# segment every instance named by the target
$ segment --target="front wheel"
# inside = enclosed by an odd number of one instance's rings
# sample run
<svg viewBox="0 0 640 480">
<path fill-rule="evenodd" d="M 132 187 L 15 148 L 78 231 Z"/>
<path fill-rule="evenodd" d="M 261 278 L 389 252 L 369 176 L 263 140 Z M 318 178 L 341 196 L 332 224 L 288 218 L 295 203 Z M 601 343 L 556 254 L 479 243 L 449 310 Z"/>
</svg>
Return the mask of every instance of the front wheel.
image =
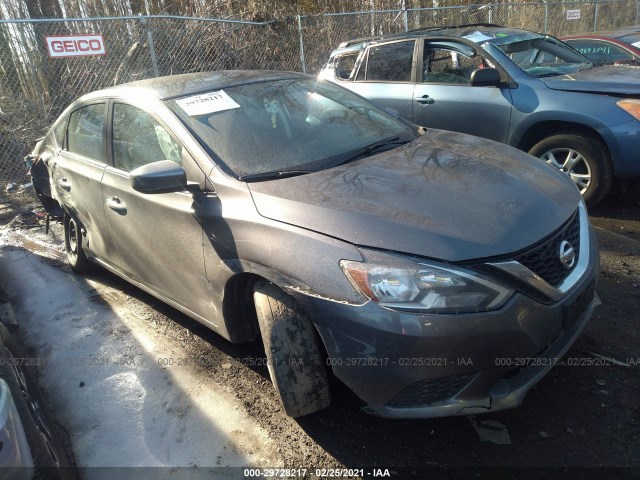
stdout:
<svg viewBox="0 0 640 480">
<path fill-rule="evenodd" d="M 63 219 L 66 255 L 68 264 L 75 273 L 86 273 L 93 270 L 93 265 L 88 259 L 84 251 L 85 236 L 82 230 L 82 226 L 77 220 L 66 212 Z"/>
<path fill-rule="evenodd" d="M 544 138 L 529 150 L 530 154 L 542 159 L 570 177 L 577 187 L 588 205 L 592 206 L 599 202 L 610 189 L 612 182 L 612 170 L 610 160 L 605 147 L 598 141 L 577 133 L 563 133 Z"/>
<path fill-rule="evenodd" d="M 307 315 L 300 311 L 293 298 L 273 284 L 265 281 L 259 281 L 254 288 L 254 300 L 260 329 L 266 355 L 269 373 L 287 415 L 294 417 L 300 417 L 320 410 L 330 405 L 330 395 L 326 371 L 316 336 L 315 330 Z"/>
</svg>

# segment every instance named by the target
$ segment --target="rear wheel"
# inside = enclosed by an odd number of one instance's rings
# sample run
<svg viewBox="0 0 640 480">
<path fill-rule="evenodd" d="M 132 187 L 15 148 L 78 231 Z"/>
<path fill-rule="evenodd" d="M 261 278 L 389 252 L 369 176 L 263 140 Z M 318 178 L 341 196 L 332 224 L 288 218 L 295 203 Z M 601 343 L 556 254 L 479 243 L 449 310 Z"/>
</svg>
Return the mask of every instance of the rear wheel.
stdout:
<svg viewBox="0 0 640 480">
<path fill-rule="evenodd" d="M 529 153 L 542 159 L 570 177 L 580 191 L 588 205 L 594 205 L 601 200 L 611 187 L 613 174 L 609 156 L 604 145 L 600 142 L 578 133 L 562 133 L 545 138 L 530 148 Z"/>
<path fill-rule="evenodd" d="M 67 260 L 72 270 L 76 273 L 86 273 L 94 269 L 94 264 L 88 260 L 84 251 L 85 237 L 82 225 L 73 217 L 66 212 L 63 219 L 65 239 L 65 247 Z"/>
<path fill-rule="evenodd" d="M 320 410 L 330 405 L 330 395 L 327 376 L 314 327 L 306 314 L 300 311 L 293 298 L 271 283 L 260 280 L 254 287 L 254 299 L 258 320 L 266 355 L 269 373 L 285 411 L 290 417 L 300 417 Z"/>
</svg>

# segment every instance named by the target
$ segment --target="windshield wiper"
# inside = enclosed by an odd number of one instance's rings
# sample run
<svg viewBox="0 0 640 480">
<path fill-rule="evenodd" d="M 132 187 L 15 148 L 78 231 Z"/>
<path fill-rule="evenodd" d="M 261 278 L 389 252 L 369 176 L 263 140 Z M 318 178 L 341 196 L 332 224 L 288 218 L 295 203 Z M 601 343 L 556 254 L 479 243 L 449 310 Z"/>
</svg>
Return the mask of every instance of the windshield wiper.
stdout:
<svg viewBox="0 0 640 480">
<path fill-rule="evenodd" d="M 365 147 L 359 149 L 350 154 L 342 160 L 335 166 L 343 165 L 350 162 L 362 157 L 372 155 L 377 151 L 389 146 L 398 145 L 402 145 L 410 142 L 412 139 L 402 139 L 398 136 L 385 139 L 381 140 Z"/>
<path fill-rule="evenodd" d="M 296 176 L 315 172 L 311 170 L 284 170 L 282 171 L 274 171 L 251 174 L 240 176 L 239 180 L 246 182 L 255 181 L 264 181 L 284 178 Z"/>
</svg>

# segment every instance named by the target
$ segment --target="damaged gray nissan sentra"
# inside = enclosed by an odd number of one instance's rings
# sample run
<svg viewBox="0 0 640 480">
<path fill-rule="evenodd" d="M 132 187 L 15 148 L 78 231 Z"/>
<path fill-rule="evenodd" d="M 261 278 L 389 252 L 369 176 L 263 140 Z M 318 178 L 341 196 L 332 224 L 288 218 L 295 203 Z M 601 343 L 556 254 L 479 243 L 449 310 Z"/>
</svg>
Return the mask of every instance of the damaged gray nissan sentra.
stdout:
<svg viewBox="0 0 640 480">
<path fill-rule="evenodd" d="M 234 343 L 262 339 L 269 372 L 287 414 L 296 418 L 330 405 L 329 371 L 364 400 L 368 412 L 387 417 L 412 418 L 482 413 L 519 406 L 525 395 L 573 344 L 599 303 L 595 288 L 599 269 L 598 248 L 580 193 L 569 178 L 531 156 L 506 145 L 467 135 L 418 127 L 396 118 L 342 87 L 298 73 L 231 71 L 180 75 L 122 85 L 83 96 L 64 111 L 30 156 L 35 189 L 49 212 L 63 219 L 67 257 L 73 271 L 83 272 L 96 263 L 158 297 Z"/>
</svg>

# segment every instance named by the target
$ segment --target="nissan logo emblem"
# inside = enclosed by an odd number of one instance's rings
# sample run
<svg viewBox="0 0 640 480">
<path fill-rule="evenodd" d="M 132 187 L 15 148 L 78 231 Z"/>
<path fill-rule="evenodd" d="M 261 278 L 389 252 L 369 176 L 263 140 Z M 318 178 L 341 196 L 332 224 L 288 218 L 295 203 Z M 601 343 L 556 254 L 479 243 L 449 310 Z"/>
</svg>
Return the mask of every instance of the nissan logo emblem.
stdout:
<svg viewBox="0 0 640 480">
<path fill-rule="evenodd" d="M 559 254 L 559 259 L 562 264 L 566 269 L 570 269 L 574 266 L 576 258 L 576 253 L 574 247 L 568 241 L 564 240 L 560 245 Z"/>
</svg>

